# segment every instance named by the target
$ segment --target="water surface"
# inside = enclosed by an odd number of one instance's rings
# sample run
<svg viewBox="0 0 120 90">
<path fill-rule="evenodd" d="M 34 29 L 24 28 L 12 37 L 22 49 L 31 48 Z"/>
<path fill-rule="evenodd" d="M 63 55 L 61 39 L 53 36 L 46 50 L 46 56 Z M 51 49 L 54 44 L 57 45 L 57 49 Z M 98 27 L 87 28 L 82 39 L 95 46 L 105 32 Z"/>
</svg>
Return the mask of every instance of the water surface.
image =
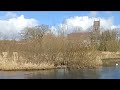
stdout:
<svg viewBox="0 0 120 90">
<path fill-rule="evenodd" d="M 88 69 L 76 70 L 74 69 L 75 70 L 61 69 L 47 70 L 31 71 L 0 71 L 0 79 L 120 79 L 120 66 L 112 66 L 108 67 L 104 67 L 97 69 Z"/>
</svg>

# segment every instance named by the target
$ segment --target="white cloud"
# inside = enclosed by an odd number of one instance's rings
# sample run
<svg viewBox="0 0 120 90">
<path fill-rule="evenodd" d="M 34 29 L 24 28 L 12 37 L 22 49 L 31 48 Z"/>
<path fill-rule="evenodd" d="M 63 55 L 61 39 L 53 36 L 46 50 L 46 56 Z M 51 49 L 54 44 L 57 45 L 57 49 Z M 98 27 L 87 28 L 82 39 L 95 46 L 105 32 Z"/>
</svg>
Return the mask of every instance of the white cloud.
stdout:
<svg viewBox="0 0 120 90">
<path fill-rule="evenodd" d="M 111 29 L 115 28 L 120 27 L 120 25 L 116 26 L 115 24 L 114 26 L 114 18 L 113 16 L 108 18 L 106 18 L 98 17 L 97 19 L 96 15 L 99 13 L 95 11 L 91 11 L 93 12 L 90 12 L 89 16 L 74 16 L 66 19 L 64 23 L 59 24 L 58 27 L 63 28 L 67 31 L 65 32 L 71 32 L 73 28 L 78 27 L 83 28 L 81 29 L 85 31 L 88 28 L 93 25 L 93 21 L 96 20 L 100 20 L 101 24 L 101 26 L 105 28 L 106 29 L 113 28 Z M 30 27 L 38 25 L 39 23 L 36 19 L 32 18 L 25 18 L 24 15 L 20 15 L 19 17 L 16 13 L 11 12 L 7 12 L 5 16 L 4 14 L 4 19 L 0 19 L 0 32 L 2 32 L 4 34 L 11 36 L 13 36 L 13 34 L 15 35 L 26 27 Z M 56 35 L 58 34 L 57 28 L 54 26 L 51 27 L 52 32 Z M 107 12 L 105 13 L 109 13 L 111 12 Z"/>
<path fill-rule="evenodd" d="M 17 16 L 17 14 L 10 12 L 9 12 L 5 15 L 6 19 L 1 19 L 0 22 L 0 32 L 3 34 L 5 34 L 9 36 L 12 34 L 16 34 L 22 30 L 26 27 L 30 27 L 38 25 L 38 21 L 36 19 L 32 18 L 28 18 L 28 19 L 24 17 L 24 15 Z"/>
<path fill-rule="evenodd" d="M 111 29 L 119 27 L 120 25 L 116 26 L 115 24 L 114 26 L 114 17 L 113 16 L 108 18 L 106 18 L 98 17 L 98 18 L 86 16 L 73 16 L 75 17 L 71 17 L 67 19 L 66 19 L 64 23 L 60 24 L 59 25 L 60 28 L 69 28 L 64 30 L 66 30 L 66 32 L 71 32 L 72 28 L 78 27 L 82 28 L 83 31 L 87 30 L 87 29 L 93 25 L 94 20 L 100 20 L 101 27 L 103 27 L 105 29 Z"/>
<path fill-rule="evenodd" d="M 53 26 L 49 29 L 51 29 L 51 31 L 54 35 L 58 35 L 57 29 Z"/>
</svg>

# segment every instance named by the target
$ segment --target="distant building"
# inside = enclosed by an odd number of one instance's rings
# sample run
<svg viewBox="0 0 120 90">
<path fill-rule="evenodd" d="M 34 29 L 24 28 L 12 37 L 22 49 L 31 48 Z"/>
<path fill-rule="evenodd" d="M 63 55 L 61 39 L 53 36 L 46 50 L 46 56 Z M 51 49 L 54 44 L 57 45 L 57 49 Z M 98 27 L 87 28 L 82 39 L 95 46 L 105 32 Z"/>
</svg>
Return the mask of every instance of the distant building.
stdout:
<svg viewBox="0 0 120 90">
<path fill-rule="evenodd" d="M 94 21 L 93 28 L 93 32 L 98 33 L 99 35 L 100 31 L 100 21 Z"/>
<path fill-rule="evenodd" d="M 74 41 L 78 40 L 76 41 L 82 41 L 82 42 L 90 44 L 91 42 L 95 42 L 95 43 L 99 41 L 100 31 L 100 21 L 94 21 L 93 25 L 92 32 L 74 32 L 67 35 L 68 39 L 69 40 Z"/>
<path fill-rule="evenodd" d="M 94 43 L 99 43 L 99 38 L 100 40 L 99 36 L 100 38 L 100 32 L 101 34 L 100 29 L 100 20 L 98 21 L 94 21 L 92 34 L 91 35 L 91 42 Z"/>
<path fill-rule="evenodd" d="M 68 34 L 68 36 L 67 36 L 69 40 L 82 40 L 89 39 L 89 32 L 75 32 Z"/>
</svg>

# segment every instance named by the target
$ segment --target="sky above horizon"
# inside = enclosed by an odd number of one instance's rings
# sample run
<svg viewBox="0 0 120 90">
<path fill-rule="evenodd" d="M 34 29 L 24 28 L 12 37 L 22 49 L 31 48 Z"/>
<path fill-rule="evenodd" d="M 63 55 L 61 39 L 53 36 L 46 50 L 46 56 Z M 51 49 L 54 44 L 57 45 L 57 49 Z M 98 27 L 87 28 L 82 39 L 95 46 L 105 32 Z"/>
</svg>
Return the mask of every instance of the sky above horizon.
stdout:
<svg viewBox="0 0 120 90">
<path fill-rule="evenodd" d="M 101 24 L 101 26 L 107 29 L 108 28 L 115 28 L 120 27 L 120 11 L 0 11 L 0 32 L 5 33 L 14 33 L 19 32 L 26 27 L 30 27 L 35 26 L 41 24 L 45 24 L 50 26 L 54 33 L 56 33 L 56 31 L 55 31 L 57 26 L 62 27 L 69 28 L 76 27 L 80 27 L 84 30 L 85 30 L 89 27 L 93 25 L 93 21 L 96 20 L 100 20 Z"/>
</svg>

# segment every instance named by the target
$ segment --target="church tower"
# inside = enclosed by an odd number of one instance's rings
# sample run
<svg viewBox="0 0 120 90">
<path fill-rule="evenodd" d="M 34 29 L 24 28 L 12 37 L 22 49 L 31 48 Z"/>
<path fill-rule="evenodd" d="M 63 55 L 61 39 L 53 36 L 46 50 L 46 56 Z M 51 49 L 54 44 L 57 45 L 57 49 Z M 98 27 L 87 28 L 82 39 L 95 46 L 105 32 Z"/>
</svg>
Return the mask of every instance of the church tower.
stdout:
<svg viewBox="0 0 120 90">
<path fill-rule="evenodd" d="M 92 38 L 92 42 L 97 43 L 99 43 L 100 35 L 100 20 L 98 21 L 94 21 L 93 25 Z"/>
<path fill-rule="evenodd" d="M 93 32 L 94 32 L 98 34 L 100 33 L 100 20 L 98 21 L 94 21 L 93 28 Z"/>
</svg>

